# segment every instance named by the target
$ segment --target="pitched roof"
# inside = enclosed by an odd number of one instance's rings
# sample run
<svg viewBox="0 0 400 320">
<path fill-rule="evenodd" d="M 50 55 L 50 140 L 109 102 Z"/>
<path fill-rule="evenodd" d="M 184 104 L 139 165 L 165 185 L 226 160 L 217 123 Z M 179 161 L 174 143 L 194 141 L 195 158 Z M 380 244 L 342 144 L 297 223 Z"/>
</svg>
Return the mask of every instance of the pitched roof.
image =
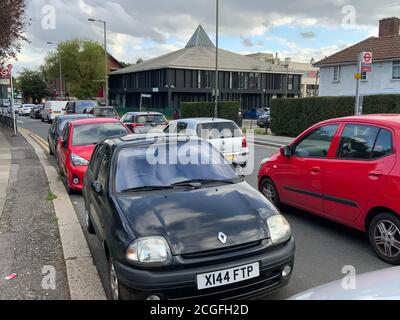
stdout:
<svg viewBox="0 0 400 320">
<path fill-rule="evenodd" d="M 195 46 L 183 49 L 130 66 L 111 73 L 113 75 L 167 68 L 206 70 L 215 70 L 215 52 L 216 48 L 204 47 Z M 254 58 L 245 56 L 221 49 L 219 49 L 219 69 L 222 71 L 257 72 L 272 73 L 286 73 L 286 69 L 282 66 L 264 62 Z"/>
<path fill-rule="evenodd" d="M 213 48 L 215 47 L 213 43 L 205 31 L 201 24 L 200 24 L 188 42 L 186 46 L 186 48 L 199 46 L 197 47 L 208 47 Z"/>
<path fill-rule="evenodd" d="M 371 51 L 373 55 L 373 60 L 376 61 L 400 59 L 400 35 L 392 35 L 394 36 L 375 37 L 371 37 L 365 40 L 347 48 L 324 59 L 314 64 L 314 66 L 318 67 L 322 66 L 342 64 L 353 63 L 357 63 L 358 55 L 360 52 L 367 51 Z"/>
</svg>

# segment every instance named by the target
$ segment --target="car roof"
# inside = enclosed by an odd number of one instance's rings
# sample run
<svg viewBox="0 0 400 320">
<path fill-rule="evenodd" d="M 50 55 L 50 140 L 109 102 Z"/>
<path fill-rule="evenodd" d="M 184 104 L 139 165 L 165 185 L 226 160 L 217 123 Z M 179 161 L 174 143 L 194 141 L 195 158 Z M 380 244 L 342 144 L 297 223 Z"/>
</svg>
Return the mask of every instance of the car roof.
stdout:
<svg viewBox="0 0 400 320">
<path fill-rule="evenodd" d="M 210 123 L 220 123 L 222 122 L 229 123 L 234 121 L 226 119 L 220 118 L 183 118 L 185 119 L 180 119 L 173 121 L 176 122 L 183 122 L 199 124 Z"/>
<path fill-rule="evenodd" d="M 67 115 L 57 116 L 57 118 L 61 121 L 63 121 L 77 119 L 94 118 L 94 116 L 90 114 L 71 114 Z"/>
<path fill-rule="evenodd" d="M 116 145 L 117 147 L 121 147 L 139 145 L 148 144 L 152 144 L 156 142 L 170 142 L 174 143 L 175 142 L 180 141 L 184 142 L 189 140 L 203 140 L 196 136 L 185 135 L 181 134 L 168 133 L 164 133 L 159 133 L 134 134 L 133 134 L 106 140 L 104 142 L 111 145 Z"/>
<path fill-rule="evenodd" d="M 73 125 L 75 125 L 91 124 L 106 123 L 120 123 L 122 124 L 119 120 L 111 118 L 96 118 L 90 117 L 86 119 L 83 119 L 73 120 L 69 122 Z"/>
<path fill-rule="evenodd" d="M 370 114 L 368 115 L 353 116 L 331 119 L 327 120 L 320 123 L 321 124 L 327 124 L 335 122 L 360 122 L 373 124 L 385 126 L 389 126 L 393 127 L 400 128 L 400 114 Z"/>
</svg>

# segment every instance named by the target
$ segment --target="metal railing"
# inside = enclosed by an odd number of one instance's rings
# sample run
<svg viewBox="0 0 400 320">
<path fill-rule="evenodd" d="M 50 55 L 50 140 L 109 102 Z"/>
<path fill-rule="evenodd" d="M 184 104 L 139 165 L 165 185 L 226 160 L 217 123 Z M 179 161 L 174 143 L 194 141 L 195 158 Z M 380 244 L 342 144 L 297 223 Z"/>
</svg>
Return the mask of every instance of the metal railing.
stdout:
<svg viewBox="0 0 400 320">
<path fill-rule="evenodd" d="M 14 122 L 13 115 L 9 113 L 8 109 L 6 112 L 5 108 L 0 108 L 0 124 L 1 124 L 3 128 L 7 128 L 14 129 Z M 16 120 L 15 123 L 16 125 Z M 4 110 L 1 110 L 2 109 Z"/>
</svg>

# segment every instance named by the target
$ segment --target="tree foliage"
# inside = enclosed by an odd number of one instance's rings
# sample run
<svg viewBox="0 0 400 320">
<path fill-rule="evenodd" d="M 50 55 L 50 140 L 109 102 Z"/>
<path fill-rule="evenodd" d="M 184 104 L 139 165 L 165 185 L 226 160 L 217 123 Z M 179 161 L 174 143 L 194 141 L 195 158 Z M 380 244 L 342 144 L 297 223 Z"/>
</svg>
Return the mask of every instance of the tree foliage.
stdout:
<svg viewBox="0 0 400 320">
<path fill-rule="evenodd" d="M 51 52 L 47 55 L 43 68 L 47 77 L 51 80 L 55 79 L 59 77 L 59 65 L 61 56 L 62 74 L 63 78 L 67 85 L 69 95 L 81 99 L 89 99 L 95 96 L 100 86 L 104 84 L 104 50 L 102 46 L 95 41 L 75 39 L 63 42 L 58 45 L 57 51 Z"/>
<path fill-rule="evenodd" d="M 47 83 L 42 71 L 24 69 L 19 75 L 17 85 L 17 89 L 23 94 L 24 98 L 31 97 L 35 101 L 41 101 L 41 99 L 49 95 Z"/>
<path fill-rule="evenodd" d="M 23 35 L 25 27 L 28 23 L 28 20 L 25 15 L 26 4 L 24 0 L 0 0 L 0 64 L 11 58 L 15 58 L 21 49 L 21 42 L 28 40 Z"/>
</svg>

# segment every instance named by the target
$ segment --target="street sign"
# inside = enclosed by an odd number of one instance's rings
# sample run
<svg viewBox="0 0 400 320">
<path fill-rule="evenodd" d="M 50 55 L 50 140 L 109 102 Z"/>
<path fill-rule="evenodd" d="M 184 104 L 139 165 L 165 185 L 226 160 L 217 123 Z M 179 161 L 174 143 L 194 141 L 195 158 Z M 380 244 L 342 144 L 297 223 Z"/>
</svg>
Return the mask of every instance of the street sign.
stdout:
<svg viewBox="0 0 400 320">
<path fill-rule="evenodd" d="M 0 85 L 2 85 L 9 86 L 10 84 L 10 79 L 1 79 L 0 77 Z"/>
<path fill-rule="evenodd" d="M 371 72 L 372 70 L 372 52 L 362 52 L 361 57 L 361 72 Z"/>
<path fill-rule="evenodd" d="M 9 76 L 9 70 L 7 69 L 0 69 L 0 77 L 4 77 L 4 78 Z"/>
<path fill-rule="evenodd" d="M 355 78 L 357 80 L 362 78 L 362 75 L 360 73 L 356 73 L 354 76 L 354 80 Z"/>
</svg>

